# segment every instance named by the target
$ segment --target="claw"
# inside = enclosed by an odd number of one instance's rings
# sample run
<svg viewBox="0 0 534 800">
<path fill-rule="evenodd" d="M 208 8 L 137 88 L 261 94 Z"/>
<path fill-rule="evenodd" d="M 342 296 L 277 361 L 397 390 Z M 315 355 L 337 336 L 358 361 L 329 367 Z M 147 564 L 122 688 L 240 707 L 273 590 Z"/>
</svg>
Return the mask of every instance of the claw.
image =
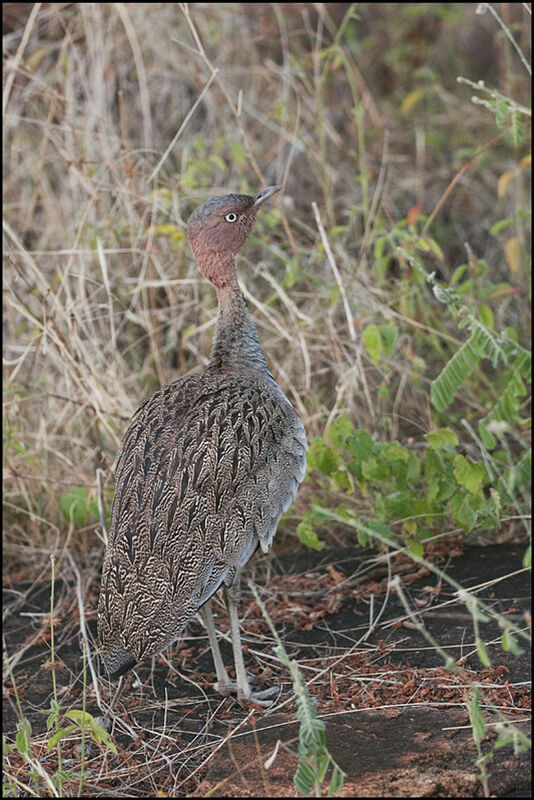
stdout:
<svg viewBox="0 0 534 800">
<path fill-rule="evenodd" d="M 228 680 L 227 683 L 216 682 L 213 687 L 217 692 L 226 697 L 233 695 L 237 695 L 236 699 L 242 706 L 257 705 L 267 708 L 274 704 L 274 699 L 269 698 L 278 697 L 281 691 L 281 687 L 275 686 L 255 691 L 250 688 L 248 693 L 243 693 L 235 682 Z M 247 676 L 249 687 L 254 683 L 254 677 Z"/>
</svg>

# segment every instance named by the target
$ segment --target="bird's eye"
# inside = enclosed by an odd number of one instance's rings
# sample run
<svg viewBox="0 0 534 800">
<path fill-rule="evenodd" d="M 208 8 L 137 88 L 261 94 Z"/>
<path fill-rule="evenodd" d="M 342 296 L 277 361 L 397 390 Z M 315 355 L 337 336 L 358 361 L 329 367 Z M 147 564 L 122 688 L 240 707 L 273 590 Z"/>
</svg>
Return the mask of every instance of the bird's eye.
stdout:
<svg viewBox="0 0 534 800">
<path fill-rule="evenodd" d="M 232 223 L 236 221 L 237 219 L 237 214 L 233 212 L 229 212 L 225 217 L 225 220 L 228 222 Z"/>
</svg>

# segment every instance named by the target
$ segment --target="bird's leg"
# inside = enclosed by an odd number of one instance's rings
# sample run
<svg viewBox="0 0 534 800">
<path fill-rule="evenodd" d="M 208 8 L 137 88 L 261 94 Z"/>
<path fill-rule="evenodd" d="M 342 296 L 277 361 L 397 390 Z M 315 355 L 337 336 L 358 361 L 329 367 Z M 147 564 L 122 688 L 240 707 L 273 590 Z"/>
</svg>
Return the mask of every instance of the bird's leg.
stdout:
<svg viewBox="0 0 534 800">
<path fill-rule="evenodd" d="M 279 692 L 278 686 L 259 691 L 252 691 L 245 669 L 241 639 L 237 606 L 237 602 L 239 595 L 239 572 L 230 587 L 225 587 L 225 594 L 228 612 L 231 638 L 236 675 L 237 698 L 239 703 L 246 706 L 250 702 L 265 706 L 272 705 L 273 701 L 268 699 Z"/>
<path fill-rule="evenodd" d="M 225 669 L 215 629 L 210 599 L 202 606 L 202 612 L 204 617 L 217 677 L 217 681 L 214 687 L 216 691 L 225 696 L 229 695 L 235 690 Z"/>
</svg>

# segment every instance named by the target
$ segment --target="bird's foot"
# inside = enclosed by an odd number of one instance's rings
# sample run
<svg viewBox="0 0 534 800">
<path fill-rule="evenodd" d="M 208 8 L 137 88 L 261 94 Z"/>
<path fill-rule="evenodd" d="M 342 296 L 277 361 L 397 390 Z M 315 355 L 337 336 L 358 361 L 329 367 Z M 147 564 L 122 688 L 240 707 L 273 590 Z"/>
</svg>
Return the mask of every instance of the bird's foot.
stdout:
<svg viewBox="0 0 534 800">
<path fill-rule="evenodd" d="M 280 694 L 280 687 L 275 686 L 260 690 L 253 690 L 254 677 L 248 677 L 248 688 L 244 691 L 236 682 L 230 681 L 218 682 L 214 684 L 214 689 L 222 695 L 227 696 L 236 695 L 238 703 L 243 706 L 258 705 L 267 708 L 274 704 L 274 698 Z"/>
</svg>

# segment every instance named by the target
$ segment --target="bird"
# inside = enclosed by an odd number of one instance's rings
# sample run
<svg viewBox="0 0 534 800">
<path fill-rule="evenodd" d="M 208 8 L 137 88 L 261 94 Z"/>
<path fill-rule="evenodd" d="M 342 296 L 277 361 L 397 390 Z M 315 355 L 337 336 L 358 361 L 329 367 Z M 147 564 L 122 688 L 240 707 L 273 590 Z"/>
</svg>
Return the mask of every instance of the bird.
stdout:
<svg viewBox="0 0 534 800">
<path fill-rule="evenodd" d="M 111 677 L 122 675 L 148 656 L 154 656 L 178 638 L 199 610 L 203 613 L 217 678 L 214 688 L 225 697 L 236 693 L 239 704 L 269 704 L 274 688 L 253 691 L 245 669 L 237 608 L 241 572 L 259 546 L 264 553 L 269 552 L 281 515 L 291 506 L 306 470 L 306 434 L 302 420 L 271 374 L 237 277 L 235 259 L 253 227 L 258 210 L 282 187 L 270 186 L 253 195 L 233 193 L 210 198 L 194 210 L 187 223 L 187 235 L 200 272 L 215 287 L 218 303 L 217 321 L 208 364 L 203 369 L 160 388 L 140 405 L 129 423 L 117 459 L 110 531 L 104 556 L 98 608 L 98 634 L 102 659 Z M 222 587 L 225 595 L 236 677 L 233 683 L 225 669 L 217 638 L 209 599 Z"/>
</svg>

